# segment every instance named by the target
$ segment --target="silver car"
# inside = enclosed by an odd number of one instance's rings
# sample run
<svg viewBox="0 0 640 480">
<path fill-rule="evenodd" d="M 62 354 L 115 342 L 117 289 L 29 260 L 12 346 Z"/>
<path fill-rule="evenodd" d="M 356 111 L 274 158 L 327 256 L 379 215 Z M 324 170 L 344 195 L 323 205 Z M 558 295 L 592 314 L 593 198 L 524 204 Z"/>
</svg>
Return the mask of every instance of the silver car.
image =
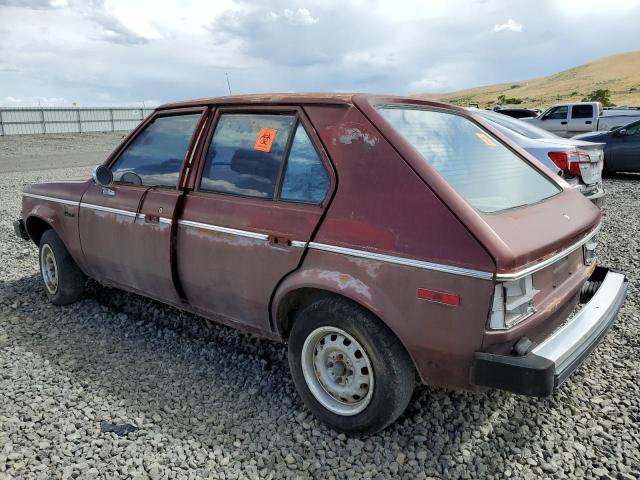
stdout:
<svg viewBox="0 0 640 480">
<path fill-rule="evenodd" d="M 528 123 L 490 111 L 471 108 L 473 112 L 489 122 L 497 129 L 531 154 L 553 171 L 559 174 L 571 185 L 577 189 L 598 206 L 602 206 L 604 199 L 604 191 L 602 183 L 602 174 L 604 154 L 604 143 L 596 143 L 574 139 L 563 138 Z"/>
</svg>

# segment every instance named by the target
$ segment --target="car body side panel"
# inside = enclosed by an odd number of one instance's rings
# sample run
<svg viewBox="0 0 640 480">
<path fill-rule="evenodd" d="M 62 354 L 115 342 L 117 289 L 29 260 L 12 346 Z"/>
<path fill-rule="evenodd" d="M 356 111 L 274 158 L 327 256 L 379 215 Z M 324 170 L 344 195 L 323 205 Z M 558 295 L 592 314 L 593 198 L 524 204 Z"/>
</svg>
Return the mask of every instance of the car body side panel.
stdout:
<svg viewBox="0 0 640 480">
<path fill-rule="evenodd" d="M 94 184 L 88 188 L 82 199 L 79 223 L 80 238 L 86 264 L 93 278 L 98 280 L 129 286 L 139 291 L 175 302 L 180 300 L 172 280 L 170 258 L 170 243 L 171 227 L 170 223 L 180 191 L 168 188 L 149 189 L 145 187 L 122 184 L 114 184 L 108 189 L 113 195 L 104 195 L 100 186 Z M 105 211 L 104 208 L 118 210 L 123 212 Z"/>
<path fill-rule="evenodd" d="M 287 277 L 277 290 L 272 306 L 272 315 L 276 315 L 280 301 L 290 292 L 299 288 L 314 288 L 336 293 L 351 299 L 368 309 L 386 323 L 399 339 L 412 357 L 422 381 L 426 384 L 470 389 L 469 374 L 474 351 L 480 350 L 493 288 L 493 281 L 466 277 L 333 253 L 310 249 L 301 268 Z M 460 304 L 456 307 L 417 299 L 417 288 L 426 288 L 460 295 Z"/>
<path fill-rule="evenodd" d="M 321 243 L 402 256 L 449 265 L 493 272 L 495 267 L 491 256 L 422 180 L 375 129 L 358 109 L 353 107 L 313 107 L 305 107 L 336 169 L 339 185 L 326 216 L 313 241 Z"/>
<path fill-rule="evenodd" d="M 86 178 L 81 179 L 53 181 L 45 184 L 34 184 L 25 189 L 23 198 L 22 211 L 22 218 L 28 224 L 29 217 L 36 217 L 48 223 L 56 232 L 62 240 L 70 254 L 81 270 L 87 271 L 80 244 L 78 227 L 79 209 L 78 205 L 91 180 Z"/>
</svg>

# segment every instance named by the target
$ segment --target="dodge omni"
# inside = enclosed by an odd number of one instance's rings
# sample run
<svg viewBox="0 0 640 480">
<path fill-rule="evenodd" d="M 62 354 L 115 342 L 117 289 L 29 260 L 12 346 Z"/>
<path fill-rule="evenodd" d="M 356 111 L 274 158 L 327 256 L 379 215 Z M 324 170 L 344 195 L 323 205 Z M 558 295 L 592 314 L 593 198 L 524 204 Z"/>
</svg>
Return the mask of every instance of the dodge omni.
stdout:
<svg viewBox="0 0 640 480">
<path fill-rule="evenodd" d="M 411 98 L 350 94 L 275 94 L 208 98 L 163 105 L 131 132 L 90 178 L 34 184 L 24 189 L 21 218 L 13 224 L 18 235 L 37 244 L 44 293 L 57 305 L 80 301 L 87 277 L 261 336 L 288 343 L 291 377 L 304 403 L 321 421 L 344 432 L 376 432 L 394 422 L 404 412 L 417 382 L 456 389 L 501 389 L 518 394 L 543 397 L 553 394 L 603 340 L 625 298 L 626 276 L 597 265 L 596 254 L 601 218 L 599 209 L 481 117 L 458 107 Z"/>
</svg>

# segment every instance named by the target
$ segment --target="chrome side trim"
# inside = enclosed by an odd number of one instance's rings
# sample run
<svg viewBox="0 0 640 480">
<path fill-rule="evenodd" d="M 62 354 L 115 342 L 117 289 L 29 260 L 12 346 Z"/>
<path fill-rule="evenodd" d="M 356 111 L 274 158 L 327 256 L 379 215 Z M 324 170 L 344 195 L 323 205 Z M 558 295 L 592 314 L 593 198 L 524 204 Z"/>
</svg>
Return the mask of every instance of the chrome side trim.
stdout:
<svg viewBox="0 0 640 480">
<path fill-rule="evenodd" d="M 302 241 L 293 240 L 289 243 L 291 243 L 291 246 L 299 248 L 306 248 L 308 242 Z"/>
<path fill-rule="evenodd" d="M 416 260 L 407 258 L 381 254 L 359 250 L 313 242 L 309 242 L 309 248 L 324 251 L 373 260 L 429 270 L 436 271 L 475 278 L 491 280 L 494 274 L 492 272 L 482 271 Z"/>
<path fill-rule="evenodd" d="M 83 208 L 86 208 L 98 211 L 106 212 L 129 217 L 136 217 L 136 213 L 134 212 L 109 207 L 98 205 L 86 203 L 82 203 L 79 205 Z M 144 216 L 140 214 L 137 215 L 144 217 Z"/>
<path fill-rule="evenodd" d="M 220 226 L 187 220 L 178 220 L 178 224 L 184 226 L 202 229 L 212 231 L 231 234 L 260 240 L 268 240 L 269 236 L 265 234 L 236 229 Z"/>
<path fill-rule="evenodd" d="M 496 274 L 496 281 L 506 281 L 517 280 L 528 275 L 532 274 L 549 266 L 567 256 L 582 246 L 597 234 L 601 228 L 601 223 L 596 228 L 580 240 L 549 258 L 524 269 L 511 273 L 502 274 L 500 273 Z"/>
<path fill-rule="evenodd" d="M 80 205 L 80 202 L 68 200 L 52 197 L 28 193 L 23 192 L 22 195 L 28 197 L 48 201 L 54 202 L 67 205 L 78 206 Z"/>
<path fill-rule="evenodd" d="M 104 212 L 111 213 L 128 217 L 136 217 L 136 219 L 145 220 L 145 214 L 132 212 L 127 210 L 118 209 L 104 206 L 86 203 L 81 203 L 80 205 L 81 207 Z M 171 224 L 173 221 L 169 218 L 163 217 L 159 217 L 159 223 L 167 224 Z"/>
<path fill-rule="evenodd" d="M 555 363 L 556 372 L 561 372 L 568 368 L 585 349 L 609 327 L 619 308 L 626 291 L 625 275 L 609 271 L 599 288 L 589 302 L 567 323 L 538 345 L 531 351 L 536 355 L 549 359 Z"/>
</svg>

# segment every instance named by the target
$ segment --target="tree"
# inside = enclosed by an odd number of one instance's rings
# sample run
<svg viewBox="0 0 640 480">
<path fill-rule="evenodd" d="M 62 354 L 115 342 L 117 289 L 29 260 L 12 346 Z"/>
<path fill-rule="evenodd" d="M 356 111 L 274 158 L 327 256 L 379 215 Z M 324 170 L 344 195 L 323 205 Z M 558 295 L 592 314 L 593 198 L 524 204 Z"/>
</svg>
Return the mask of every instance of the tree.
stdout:
<svg viewBox="0 0 640 480">
<path fill-rule="evenodd" d="M 581 100 L 584 102 L 595 101 L 601 102 L 604 107 L 608 107 L 615 106 L 610 99 L 610 89 L 599 89 L 593 91 Z"/>
</svg>

